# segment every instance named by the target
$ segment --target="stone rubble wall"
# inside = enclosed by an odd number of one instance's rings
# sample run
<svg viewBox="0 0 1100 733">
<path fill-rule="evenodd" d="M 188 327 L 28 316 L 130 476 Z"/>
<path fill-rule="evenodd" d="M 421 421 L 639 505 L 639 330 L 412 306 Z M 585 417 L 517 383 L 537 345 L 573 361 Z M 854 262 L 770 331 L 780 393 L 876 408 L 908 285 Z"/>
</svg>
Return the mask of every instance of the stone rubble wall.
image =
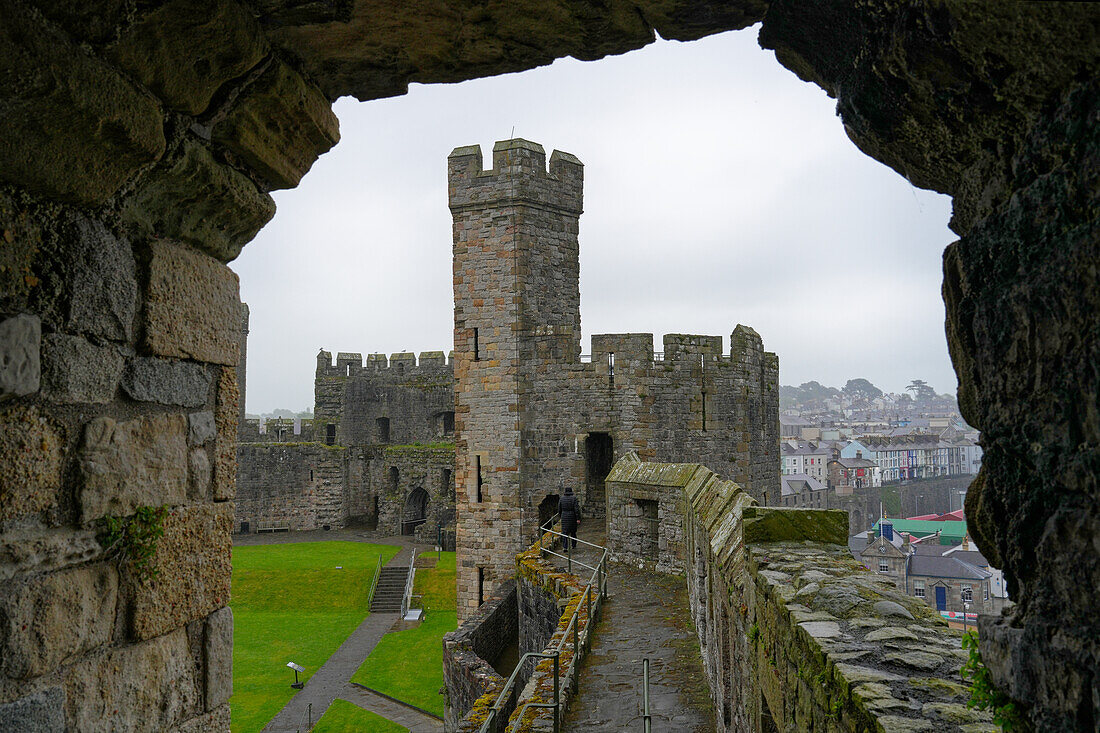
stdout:
<svg viewBox="0 0 1100 733">
<path fill-rule="evenodd" d="M 429 495 L 427 520 L 419 537 L 434 546 L 437 524 L 453 531 L 454 515 L 453 449 L 447 447 L 395 446 L 386 448 L 330 446 L 320 443 L 241 443 L 238 447 L 237 523 L 234 531 L 242 531 L 242 522 L 249 522 L 249 532 L 255 532 L 260 522 L 271 522 L 287 526 L 291 532 L 363 524 L 386 535 L 400 535 L 406 514 L 406 501 L 410 493 L 422 487 Z M 393 486 L 391 469 L 397 469 L 398 482 Z"/>
<path fill-rule="evenodd" d="M 479 607 L 476 613 L 443 638 L 443 665 L 446 700 L 444 726 L 447 733 L 454 733 L 465 720 L 466 729 L 484 722 L 484 714 L 497 698 L 506 680 L 495 669 L 493 665 L 509 645 L 518 643 L 518 609 L 516 581 L 509 578 L 497 586 L 492 597 Z M 505 719 L 514 707 L 514 694 L 504 709 Z M 475 714 L 469 715 L 475 704 L 480 708 Z M 519 684 L 527 682 L 524 677 Z"/>
<path fill-rule="evenodd" d="M 347 518 L 344 503 L 346 476 L 347 450 L 341 447 L 309 443 L 271 443 L 243 444 L 238 445 L 238 481 L 235 531 L 240 531 L 244 522 L 248 523 L 250 532 L 256 532 L 260 523 L 271 522 L 287 525 L 291 531 L 319 529 L 326 524 L 334 528 L 344 527 Z"/>
</svg>

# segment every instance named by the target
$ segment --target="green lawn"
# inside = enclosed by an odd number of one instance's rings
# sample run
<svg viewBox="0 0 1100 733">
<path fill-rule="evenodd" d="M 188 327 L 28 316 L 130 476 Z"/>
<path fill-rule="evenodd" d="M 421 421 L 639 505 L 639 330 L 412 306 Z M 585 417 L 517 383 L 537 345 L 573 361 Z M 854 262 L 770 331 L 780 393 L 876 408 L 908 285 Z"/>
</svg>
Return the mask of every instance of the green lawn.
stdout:
<svg viewBox="0 0 1100 733">
<path fill-rule="evenodd" d="M 321 542 L 239 547 L 233 549 L 232 605 L 234 617 L 232 732 L 260 731 L 297 691 L 290 688 L 294 673 L 284 665 L 291 660 L 306 668 L 301 681 L 308 679 L 367 616 L 366 598 L 380 552 L 385 561 L 397 553 L 398 547 L 354 542 Z"/>
<path fill-rule="evenodd" d="M 408 729 L 401 726 L 344 700 L 336 699 L 315 726 L 311 729 L 311 733 L 396 733 L 408 733 Z"/>
<path fill-rule="evenodd" d="M 442 665 L 442 635 L 457 628 L 455 570 L 455 552 L 445 552 L 436 568 L 421 568 L 416 571 L 414 593 L 423 594 L 423 606 L 427 609 L 425 619 L 419 627 L 389 634 L 383 637 L 352 678 L 356 682 L 441 716 L 444 711 L 444 701 L 438 690 L 443 686 Z M 430 551 L 421 555 L 433 558 L 437 553 Z"/>
</svg>

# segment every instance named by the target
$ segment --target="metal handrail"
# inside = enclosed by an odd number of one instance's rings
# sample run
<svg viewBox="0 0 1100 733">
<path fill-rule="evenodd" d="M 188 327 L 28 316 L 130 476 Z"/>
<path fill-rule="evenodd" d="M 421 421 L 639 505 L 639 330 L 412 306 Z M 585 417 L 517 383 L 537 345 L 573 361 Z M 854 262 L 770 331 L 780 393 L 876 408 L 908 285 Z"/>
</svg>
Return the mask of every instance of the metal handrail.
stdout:
<svg viewBox="0 0 1100 733">
<path fill-rule="evenodd" d="M 369 592 L 367 606 L 369 609 L 373 602 L 373 597 L 376 589 L 382 566 L 382 555 L 379 554 L 374 575 L 371 583 L 371 587 Z"/>
<path fill-rule="evenodd" d="M 524 663 L 530 658 L 554 659 L 554 702 L 553 706 L 546 704 L 539 704 L 538 707 L 557 707 L 559 700 L 559 689 L 558 676 L 560 651 L 550 654 L 539 652 L 527 652 L 520 658 L 497 699 L 490 708 L 488 715 L 480 728 L 478 733 L 488 733 L 503 707 L 505 697 L 515 682 L 516 678 Z M 558 731 L 558 716 L 555 712 L 555 718 L 554 731 Z M 524 709 L 533 705 L 525 705 Z"/>
<path fill-rule="evenodd" d="M 554 727 L 555 733 L 559 731 L 560 710 L 558 706 L 560 679 L 559 659 L 567 638 L 572 637 L 575 663 L 579 662 L 579 633 L 581 604 L 577 603 L 564 631 L 552 653 L 527 652 L 519 661 L 490 709 L 490 714 L 479 729 L 479 733 L 488 733 L 513 685 L 526 659 L 533 657 L 554 658 L 554 682 L 555 704 L 527 702 L 522 706 L 510 731 L 514 731 L 527 708 L 555 708 Z M 607 575 L 606 570 L 608 552 L 605 547 L 582 540 L 577 541 L 603 551 L 596 568 L 576 561 L 593 572 L 583 591 L 585 595 L 585 607 L 588 618 L 589 638 L 591 638 L 591 624 L 599 612 L 602 599 L 606 598 Z M 545 532 L 563 538 L 567 536 L 550 528 L 558 520 L 558 514 L 540 526 L 538 545 L 540 553 L 544 552 L 571 560 L 542 546 L 542 537 Z M 592 591 L 594 585 L 596 589 L 596 599 L 593 605 Z M 575 675 L 572 681 L 575 687 L 576 681 Z"/>
<path fill-rule="evenodd" d="M 413 582 L 415 574 L 416 547 L 414 543 L 412 550 L 412 554 L 407 572 L 406 583 L 402 598 L 401 613 L 401 617 L 404 618 L 408 611 L 413 587 Z"/>
<path fill-rule="evenodd" d="M 644 657 L 643 662 L 643 729 L 644 733 L 651 733 L 652 718 L 649 708 L 649 664 L 650 660 Z"/>
</svg>

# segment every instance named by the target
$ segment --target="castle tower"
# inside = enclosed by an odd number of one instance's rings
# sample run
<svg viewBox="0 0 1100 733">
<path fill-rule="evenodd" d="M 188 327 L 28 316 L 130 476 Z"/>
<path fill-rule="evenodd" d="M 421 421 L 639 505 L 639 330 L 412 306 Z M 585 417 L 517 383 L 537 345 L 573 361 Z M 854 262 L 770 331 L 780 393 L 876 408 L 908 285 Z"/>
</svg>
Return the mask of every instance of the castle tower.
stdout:
<svg viewBox="0 0 1100 733">
<path fill-rule="evenodd" d="M 579 362 L 580 340 L 578 222 L 582 209 L 583 165 L 574 156 L 555 150 L 547 172 L 544 149 L 537 144 L 516 138 L 494 145 L 492 170 L 483 170 L 480 146 L 457 147 L 448 158 L 449 204 L 453 216 L 455 325 L 456 435 L 456 488 L 459 619 L 467 618 L 490 593 L 495 584 L 514 573 L 514 556 L 534 540 L 539 516 L 528 507 L 530 473 L 526 467 L 521 426 L 533 395 L 531 376 L 542 364 Z"/>
</svg>

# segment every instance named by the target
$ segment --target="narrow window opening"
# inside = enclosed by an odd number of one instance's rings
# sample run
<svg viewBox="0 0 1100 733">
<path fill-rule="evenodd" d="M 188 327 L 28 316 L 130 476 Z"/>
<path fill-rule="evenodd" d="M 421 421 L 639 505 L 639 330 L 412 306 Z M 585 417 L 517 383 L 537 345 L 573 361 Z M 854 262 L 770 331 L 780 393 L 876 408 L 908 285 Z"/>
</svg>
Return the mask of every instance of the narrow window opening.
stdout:
<svg viewBox="0 0 1100 733">
<path fill-rule="evenodd" d="M 448 435 L 453 433 L 455 428 L 455 413 L 452 411 L 447 411 L 443 413 L 443 432 Z"/>
<path fill-rule="evenodd" d="M 314 481 L 314 473 L 313 469 L 310 469 L 310 477 L 309 479 L 311 482 Z"/>
<path fill-rule="evenodd" d="M 485 600 L 485 568 L 480 566 L 478 568 L 478 604 L 479 606 L 483 604 Z"/>
<path fill-rule="evenodd" d="M 336 434 L 336 425 L 331 423 L 326 425 L 326 444 L 331 445 L 335 444 Z"/>
<path fill-rule="evenodd" d="M 608 355 L 608 371 L 609 387 L 612 388 L 614 387 L 614 377 L 615 359 L 615 355 L 612 351 Z"/>
<path fill-rule="evenodd" d="M 398 490 L 400 477 L 399 469 L 396 467 L 390 467 L 389 472 L 389 477 L 390 489 L 394 491 Z"/>
<path fill-rule="evenodd" d="M 483 500 L 483 477 L 481 456 L 476 454 L 475 459 L 476 485 L 476 502 L 480 504 Z"/>
<path fill-rule="evenodd" d="M 473 330 L 473 361 L 480 361 L 479 333 L 479 329 L 475 327 Z"/>
<path fill-rule="evenodd" d="M 706 401 L 707 391 L 705 383 L 705 355 L 700 354 L 700 361 L 701 393 L 701 417 L 702 431 L 706 432 L 707 428 L 706 405 Z"/>
<path fill-rule="evenodd" d="M 345 366 L 345 376 L 350 376 L 350 364 L 346 365 Z"/>
<path fill-rule="evenodd" d="M 451 469 L 442 469 L 441 474 L 441 493 L 450 496 L 453 502 L 453 488 L 451 484 L 452 474 Z"/>
<path fill-rule="evenodd" d="M 376 419 L 376 424 L 378 440 L 381 443 L 386 443 L 390 442 L 390 419 L 387 417 L 381 417 Z"/>
</svg>

